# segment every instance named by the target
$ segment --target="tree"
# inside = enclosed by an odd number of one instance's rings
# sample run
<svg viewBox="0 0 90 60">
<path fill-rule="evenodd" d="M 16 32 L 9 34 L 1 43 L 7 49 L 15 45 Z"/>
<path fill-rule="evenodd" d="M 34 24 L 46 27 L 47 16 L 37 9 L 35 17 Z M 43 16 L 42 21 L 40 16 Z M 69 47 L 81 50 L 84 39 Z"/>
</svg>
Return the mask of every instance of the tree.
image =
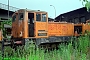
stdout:
<svg viewBox="0 0 90 60">
<path fill-rule="evenodd" d="M 90 11 L 90 1 L 86 0 L 79 0 L 82 1 L 83 6 L 85 6 L 86 7 L 88 12 Z"/>
<path fill-rule="evenodd" d="M 5 38 L 6 36 L 6 31 L 4 27 L 4 24 L 6 24 L 11 26 L 12 24 L 12 19 L 8 19 L 8 20 L 0 22 L 1 23 L 0 28 L 1 31 L 2 29 L 3 35 Z"/>
</svg>

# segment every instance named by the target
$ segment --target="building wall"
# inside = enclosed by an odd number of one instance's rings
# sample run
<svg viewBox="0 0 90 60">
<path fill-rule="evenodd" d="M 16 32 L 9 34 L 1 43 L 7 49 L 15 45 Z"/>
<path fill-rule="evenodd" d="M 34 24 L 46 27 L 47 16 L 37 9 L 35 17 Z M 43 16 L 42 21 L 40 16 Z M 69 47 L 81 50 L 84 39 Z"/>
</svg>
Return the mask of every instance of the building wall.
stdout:
<svg viewBox="0 0 90 60">
<path fill-rule="evenodd" d="M 4 19 L 8 19 L 8 11 L 3 9 L 0 9 L 0 18 Z M 9 11 L 9 18 L 11 18 L 13 13 L 15 12 Z"/>
<path fill-rule="evenodd" d="M 56 18 L 57 21 L 64 21 L 76 23 L 85 23 L 86 21 L 86 20 L 90 19 L 90 12 L 87 12 L 86 8 L 81 8 L 67 13 L 62 14 L 57 17 Z"/>
</svg>

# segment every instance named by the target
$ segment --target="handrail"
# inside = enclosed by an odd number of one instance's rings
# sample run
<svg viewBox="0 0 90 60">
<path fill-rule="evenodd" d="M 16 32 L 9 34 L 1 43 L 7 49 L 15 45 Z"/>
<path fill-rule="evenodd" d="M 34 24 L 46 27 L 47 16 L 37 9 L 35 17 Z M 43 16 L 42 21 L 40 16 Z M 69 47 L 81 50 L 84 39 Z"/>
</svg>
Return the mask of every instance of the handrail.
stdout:
<svg viewBox="0 0 90 60">
<path fill-rule="evenodd" d="M 3 9 L 8 10 L 8 5 L 0 3 L 0 9 Z M 14 12 L 18 10 L 20 9 L 12 6 L 9 6 L 9 10 Z"/>
</svg>

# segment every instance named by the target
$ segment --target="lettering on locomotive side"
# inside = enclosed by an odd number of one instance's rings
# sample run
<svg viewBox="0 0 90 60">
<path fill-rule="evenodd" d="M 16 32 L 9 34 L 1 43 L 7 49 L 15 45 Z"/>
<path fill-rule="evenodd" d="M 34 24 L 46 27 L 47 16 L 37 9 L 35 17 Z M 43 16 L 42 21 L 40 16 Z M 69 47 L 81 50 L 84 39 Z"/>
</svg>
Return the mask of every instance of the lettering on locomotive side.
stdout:
<svg viewBox="0 0 90 60">
<path fill-rule="evenodd" d="M 62 26 L 62 31 L 64 31 L 64 32 L 68 30 L 68 27 L 66 26 Z"/>
<path fill-rule="evenodd" d="M 61 35 L 61 25 L 59 24 L 57 24 L 57 33 L 60 33 Z"/>
</svg>

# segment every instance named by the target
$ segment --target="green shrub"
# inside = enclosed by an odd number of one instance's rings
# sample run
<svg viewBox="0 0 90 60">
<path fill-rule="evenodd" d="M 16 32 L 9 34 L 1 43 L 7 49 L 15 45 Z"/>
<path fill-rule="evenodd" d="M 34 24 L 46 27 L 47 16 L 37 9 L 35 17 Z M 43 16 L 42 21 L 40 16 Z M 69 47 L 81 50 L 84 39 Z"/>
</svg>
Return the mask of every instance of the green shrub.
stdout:
<svg viewBox="0 0 90 60">
<path fill-rule="evenodd" d="M 89 60 L 90 60 L 88 52 L 89 54 L 90 52 L 90 51 L 88 51 L 90 47 L 90 44 L 89 37 L 87 34 L 86 36 L 82 36 L 80 37 L 76 40 L 74 40 L 76 41 L 72 43 L 72 41 L 67 44 L 62 43 L 62 44 L 59 45 L 59 49 L 57 51 L 56 49 L 52 51 L 48 51 L 48 49 L 45 53 L 45 50 L 41 49 L 36 49 L 38 50 L 33 49 L 36 47 L 30 47 L 33 45 L 29 45 L 24 47 L 22 46 L 23 47 L 18 47 L 18 48 L 15 52 L 13 48 L 12 53 L 12 54 L 13 55 L 9 56 L 7 51 L 5 54 L 5 59 L 3 60 L 87 60 L 87 56 Z M 0 54 L 0 60 L 2 58 Z M 75 44 L 74 46 L 72 45 Z"/>
</svg>

